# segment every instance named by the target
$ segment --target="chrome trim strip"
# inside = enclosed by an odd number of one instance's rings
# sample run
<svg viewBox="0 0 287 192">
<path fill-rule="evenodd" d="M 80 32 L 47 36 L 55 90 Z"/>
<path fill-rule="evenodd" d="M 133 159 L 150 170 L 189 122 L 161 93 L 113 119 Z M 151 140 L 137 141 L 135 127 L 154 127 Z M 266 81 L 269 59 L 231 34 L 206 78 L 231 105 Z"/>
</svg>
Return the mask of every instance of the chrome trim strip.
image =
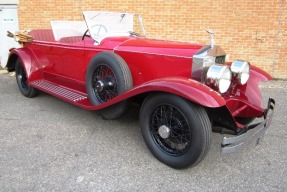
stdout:
<svg viewBox="0 0 287 192">
<path fill-rule="evenodd" d="M 117 51 L 117 48 L 123 44 L 133 39 L 131 38 L 129 39 L 128 39 L 125 41 L 116 46 L 113 50 L 113 52 Z"/>
<path fill-rule="evenodd" d="M 189 57 L 185 56 L 172 55 L 164 54 L 155 53 L 147 52 L 134 51 L 128 50 L 120 50 L 115 48 L 114 51 L 123 52 L 137 53 L 144 54 L 154 55 L 163 56 L 174 57 L 181 58 L 192 59 L 192 56 Z"/>
<path fill-rule="evenodd" d="M 271 123 L 274 111 L 275 105 L 275 101 L 273 98 L 269 98 L 268 105 L 267 109 L 265 110 L 264 119 L 262 122 L 254 124 L 248 126 L 247 129 L 249 129 L 247 132 L 237 136 L 231 137 L 223 137 L 221 145 L 221 152 L 224 153 L 230 153 L 235 152 L 241 150 L 254 141 L 256 141 L 256 145 L 261 141 L 263 137 Z"/>
<path fill-rule="evenodd" d="M 74 102 L 76 102 L 87 99 L 87 96 L 80 94 L 76 92 L 70 90 L 64 87 L 59 87 L 61 86 L 56 85 L 44 80 L 38 80 L 40 81 L 35 81 L 31 83 L 32 86 L 39 89 L 49 93 L 60 97 L 64 97 L 64 98 Z"/>
</svg>

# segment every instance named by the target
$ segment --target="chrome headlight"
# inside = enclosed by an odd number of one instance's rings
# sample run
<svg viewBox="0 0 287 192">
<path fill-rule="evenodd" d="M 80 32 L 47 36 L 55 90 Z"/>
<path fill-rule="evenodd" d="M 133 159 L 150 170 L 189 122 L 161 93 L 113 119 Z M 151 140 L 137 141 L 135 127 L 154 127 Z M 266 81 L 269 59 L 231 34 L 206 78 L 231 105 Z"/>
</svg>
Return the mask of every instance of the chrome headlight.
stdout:
<svg viewBox="0 0 287 192">
<path fill-rule="evenodd" d="M 244 85 L 248 81 L 250 73 L 250 66 L 249 62 L 237 60 L 233 62 L 231 66 L 232 76 L 233 74 L 234 79 L 236 79 L 238 84 Z"/>
<path fill-rule="evenodd" d="M 229 88 L 231 84 L 232 76 L 232 74 L 230 68 L 227 66 L 215 64 L 211 66 L 210 66 L 207 72 L 206 77 L 206 84 L 208 85 L 217 91 L 218 91 L 221 93 L 225 93 Z"/>
</svg>

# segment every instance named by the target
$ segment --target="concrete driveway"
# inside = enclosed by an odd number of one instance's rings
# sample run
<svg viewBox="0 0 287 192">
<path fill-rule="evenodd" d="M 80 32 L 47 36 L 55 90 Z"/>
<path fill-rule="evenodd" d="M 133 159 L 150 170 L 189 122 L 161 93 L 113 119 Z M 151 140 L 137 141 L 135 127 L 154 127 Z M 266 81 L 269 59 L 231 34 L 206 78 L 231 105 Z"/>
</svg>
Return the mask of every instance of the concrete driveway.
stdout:
<svg viewBox="0 0 287 192">
<path fill-rule="evenodd" d="M 212 133 L 212 146 L 206 158 L 196 167 L 183 170 L 175 170 L 161 163 L 152 156 L 144 143 L 138 123 L 138 111 L 134 108 L 125 116 L 119 120 L 111 121 L 103 120 L 97 112 L 86 111 L 44 93 L 32 99 L 23 97 L 19 91 L 14 77 L 2 73 L 0 77 L 0 191 L 6 192 L 13 191 L 101 191 L 238 191 L 287 191 L 287 81 L 271 82 L 264 86 L 264 98 L 273 97 L 277 101 L 273 122 L 263 142 L 258 147 L 251 146 L 243 151 L 236 153 L 224 155 L 220 154 L 220 144 L 222 136 L 216 133 Z"/>
</svg>

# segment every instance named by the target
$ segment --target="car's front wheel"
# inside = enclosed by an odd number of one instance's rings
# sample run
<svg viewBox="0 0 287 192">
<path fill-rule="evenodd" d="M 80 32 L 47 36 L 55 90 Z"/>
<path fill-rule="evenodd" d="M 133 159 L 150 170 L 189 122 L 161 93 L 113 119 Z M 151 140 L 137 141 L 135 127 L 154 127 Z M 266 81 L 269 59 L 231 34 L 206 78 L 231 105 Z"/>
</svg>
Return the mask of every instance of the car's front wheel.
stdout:
<svg viewBox="0 0 287 192">
<path fill-rule="evenodd" d="M 148 147 L 154 156 L 160 161 L 171 167 L 179 169 L 184 168 L 198 164 L 205 156 L 209 150 L 211 137 L 211 125 L 207 114 L 204 108 L 188 101 L 178 96 L 165 93 L 160 94 L 154 94 L 147 97 L 142 105 L 140 113 L 140 123 L 143 136 Z"/>
</svg>

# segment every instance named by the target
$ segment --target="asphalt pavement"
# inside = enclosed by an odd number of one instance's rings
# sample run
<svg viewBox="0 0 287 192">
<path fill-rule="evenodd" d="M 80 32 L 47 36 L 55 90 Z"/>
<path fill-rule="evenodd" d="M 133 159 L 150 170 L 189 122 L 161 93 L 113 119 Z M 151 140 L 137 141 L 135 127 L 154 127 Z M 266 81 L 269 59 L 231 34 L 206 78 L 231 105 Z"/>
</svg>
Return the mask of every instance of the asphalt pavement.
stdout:
<svg viewBox="0 0 287 192">
<path fill-rule="evenodd" d="M 195 167 L 182 170 L 175 170 L 161 163 L 151 155 L 144 142 L 140 130 L 138 116 L 138 111 L 135 107 L 127 114 L 118 120 L 103 120 L 98 112 L 84 110 L 42 92 L 36 97 L 31 99 L 23 97 L 18 89 L 14 76 L 6 74 L 0 74 L 0 191 L 6 192 L 59 191 L 63 192 L 70 191 L 82 192 L 97 191 L 202 191 L 261 191 L 287 191 L 287 81 L 272 81 L 263 85 L 265 101 L 270 96 L 276 100 L 276 107 L 272 124 L 263 141 L 257 146 L 252 146 L 240 152 L 222 155 L 220 151 L 221 135 L 217 133 L 212 133 L 212 143 L 209 153 L 203 161 Z"/>
</svg>

